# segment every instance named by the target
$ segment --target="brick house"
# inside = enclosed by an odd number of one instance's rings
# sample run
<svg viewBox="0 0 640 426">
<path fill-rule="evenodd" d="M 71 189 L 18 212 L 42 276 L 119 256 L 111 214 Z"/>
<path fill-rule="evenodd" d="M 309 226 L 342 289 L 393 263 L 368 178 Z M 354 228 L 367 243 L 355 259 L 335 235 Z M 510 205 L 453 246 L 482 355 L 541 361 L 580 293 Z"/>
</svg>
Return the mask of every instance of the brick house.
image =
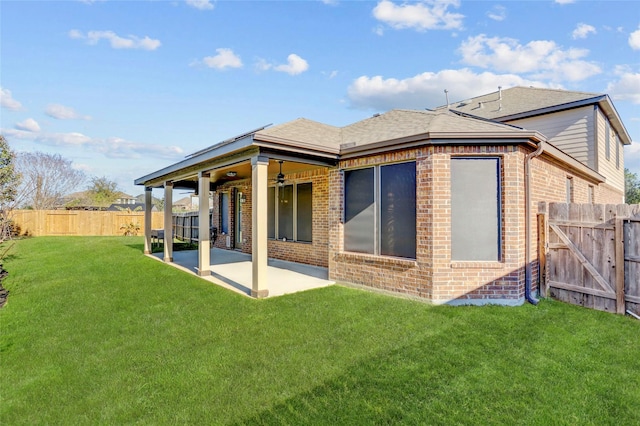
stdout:
<svg viewBox="0 0 640 426">
<path fill-rule="evenodd" d="M 529 299 L 537 281 L 535 212 L 538 201 L 617 203 L 624 201 L 623 145 L 632 143 L 608 95 L 517 87 L 430 111 L 394 110 L 340 128 L 302 118 L 276 126 L 257 129 L 196 152 L 180 162 L 137 179 L 134 183 L 145 186 L 149 206 L 152 188 L 165 187 L 165 206 L 171 206 L 172 188 L 196 188 L 200 198 L 200 222 L 218 227 L 216 247 L 252 253 L 252 296 L 267 297 L 266 266 L 268 257 L 326 267 L 332 280 L 429 300 L 435 303 L 466 304 L 520 304 Z M 208 232 L 201 232 L 198 274 L 208 276 L 210 259 Z M 171 212 L 165 212 L 165 233 L 171 230 Z M 145 230 L 145 252 L 150 252 L 150 228 Z M 165 245 L 164 261 L 172 261 L 172 247 Z M 207 197 L 213 196 L 213 211 L 208 210 Z"/>
</svg>

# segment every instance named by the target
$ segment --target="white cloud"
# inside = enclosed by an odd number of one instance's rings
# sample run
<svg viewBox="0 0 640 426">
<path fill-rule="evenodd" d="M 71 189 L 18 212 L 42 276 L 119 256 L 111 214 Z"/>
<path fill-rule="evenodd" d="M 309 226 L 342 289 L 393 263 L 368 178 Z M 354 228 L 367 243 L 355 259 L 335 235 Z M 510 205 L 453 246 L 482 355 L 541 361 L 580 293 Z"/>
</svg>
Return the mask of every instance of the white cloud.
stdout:
<svg viewBox="0 0 640 426">
<path fill-rule="evenodd" d="M 255 65 L 258 70 L 262 71 L 266 71 L 272 69 L 276 71 L 284 72 L 290 75 L 296 75 L 301 73 L 307 71 L 309 67 L 308 62 L 299 56 L 295 54 L 291 54 L 287 57 L 288 63 L 279 65 L 272 64 L 263 59 L 259 59 Z"/>
<path fill-rule="evenodd" d="M 93 45 L 97 44 L 102 39 L 108 40 L 112 48 L 117 49 L 130 49 L 155 50 L 161 46 L 161 42 L 156 39 L 152 39 L 147 36 L 140 38 L 131 34 L 127 37 L 122 37 L 111 31 L 89 31 L 86 35 L 78 30 L 73 29 L 69 31 L 68 36 L 73 39 L 82 39 L 86 40 L 88 44 Z"/>
<path fill-rule="evenodd" d="M 504 6 L 499 5 L 495 5 L 487 14 L 488 17 L 496 21 L 502 21 L 507 18 L 505 17 L 507 16 L 506 9 Z"/>
<path fill-rule="evenodd" d="M 451 7 L 457 8 L 461 5 L 459 0 L 425 0 L 415 3 L 405 3 L 401 5 L 397 5 L 389 0 L 381 0 L 372 11 L 375 18 L 383 22 L 396 29 L 415 29 L 419 31 L 423 31 L 437 29 L 461 29 L 463 25 L 462 22 L 464 15 L 447 11 Z"/>
<path fill-rule="evenodd" d="M 41 130 L 39 125 L 33 118 L 29 118 L 21 122 L 16 123 L 15 126 L 16 129 L 31 132 L 38 132 Z"/>
<path fill-rule="evenodd" d="M 297 75 L 308 70 L 309 66 L 306 60 L 295 54 L 290 54 L 287 58 L 287 64 L 280 65 L 274 66 L 274 70 L 283 72 L 287 73 L 291 75 Z"/>
<path fill-rule="evenodd" d="M 22 110 L 23 107 L 21 103 L 13 98 L 10 90 L 0 87 L 0 107 L 8 109 L 14 111 Z"/>
<path fill-rule="evenodd" d="M 583 23 L 579 23 L 576 27 L 572 33 L 572 38 L 575 39 L 583 39 L 587 37 L 590 33 L 596 34 L 596 30 L 593 26 Z"/>
<path fill-rule="evenodd" d="M 555 0 L 555 3 L 560 4 L 570 4 L 575 2 L 575 0 Z"/>
<path fill-rule="evenodd" d="M 185 0 L 186 4 L 194 8 L 201 10 L 212 10 L 214 9 L 214 5 L 212 4 L 210 0 Z"/>
<path fill-rule="evenodd" d="M 203 62 L 207 67 L 221 70 L 227 68 L 241 68 L 243 64 L 240 57 L 234 53 L 231 49 L 225 48 L 216 48 L 217 55 L 203 58 Z"/>
<path fill-rule="evenodd" d="M 504 88 L 520 85 L 526 86 L 549 87 L 548 85 L 511 74 L 496 74 L 489 72 L 485 72 L 478 74 L 467 68 L 455 70 L 442 70 L 436 73 L 426 72 L 406 79 L 384 78 L 380 76 L 361 76 L 352 83 L 348 89 L 348 97 L 352 106 L 356 108 L 377 110 L 382 111 L 394 108 L 411 108 L 415 109 L 432 108 L 446 104 L 444 90 L 448 89 L 450 101 L 461 100 L 497 90 L 498 85 Z"/>
<path fill-rule="evenodd" d="M 63 120 L 91 120 L 91 117 L 89 116 L 78 114 L 73 108 L 64 106 L 59 104 L 49 104 L 44 112 L 52 118 Z"/>
<path fill-rule="evenodd" d="M 459 52 L 462 56 L 462 63 L 483 68 L 490 68 L 500 72 L 519 73 L 531 73 L 534 78 L 547 78 L 553 81 L 579 81 L 600 73 L 601 69 L 598 65 L 581 59 L 589 54 L 589 50 L 572 48 L 564 50 L 553 41 L 541 40 L 535 40 L 523 45 L 516 40 L 511 38 L 489 37 L 482 34 L 469 38 L 460 45 Z"/>
<path fill-rule="evenodd" d="M 629 46 L 634 50 L 640 50 L 640 27 L 639 29 L 631 33 L 628 39 Z"/>
<path fill-rule="evenodd" d="M 0 129 L 1 132 L 9 139 L 29 140 L 42 145 L 81 148 L 100 153 L 109 158 L 130 159 L 153 157 L 152 158 L 164 159 L 176 161 L 183 157 L 183 151 L 180 147 L 174 146 L 167 146 L 155 144 L 148 144 L 130 141 L 118 137 L 102 138 L 92 138 L 79 132 L 57 133 L 35 132 L 17 129 Z"/>
<path fill-rule="evenodd" d="M 640 104 L 640 73 L 625 72 L 621 70 L 618 73 L 620 76 L 619 80 L 609 83 L 607 87 L 606 91 L 614 100 L 629 101 L 635 104 Z"/>
</svg>

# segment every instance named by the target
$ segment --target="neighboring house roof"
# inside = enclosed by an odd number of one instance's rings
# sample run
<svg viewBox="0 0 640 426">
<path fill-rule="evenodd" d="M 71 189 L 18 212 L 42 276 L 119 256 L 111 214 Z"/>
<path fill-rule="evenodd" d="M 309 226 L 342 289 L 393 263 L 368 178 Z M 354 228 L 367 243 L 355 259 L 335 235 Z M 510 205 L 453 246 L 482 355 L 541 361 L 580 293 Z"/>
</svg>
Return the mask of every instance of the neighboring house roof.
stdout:
<svg viewBox="0 0 640 426">
<path fill-rule="evenodd" d="M 191 208 L 192 206 L 192 201 L 191 197 L 184 197 L 172 203 L 173 207 Z"/>
<path fill-rule="evenodd" d="M 144 211 L 145 207 L 145 204 L 143 203 L 128 204 L 124 203 L 113 203 L 105 210 L 110 211 Z M 152 212 L 155 208 L 155 206 L 152 206 Z"/>
<path fill-rule="evenodd" d="M 631 139 L 610 99 L 606 94 L 527 87 L 520 86 L 502 90 L 439 107 L 438 110 L 445 109 L 474 116 L 503 122 L 575 108 L 588 105 L 599 105 L 608 117 L 625 145 L 631 144 Z"/>
</svg>

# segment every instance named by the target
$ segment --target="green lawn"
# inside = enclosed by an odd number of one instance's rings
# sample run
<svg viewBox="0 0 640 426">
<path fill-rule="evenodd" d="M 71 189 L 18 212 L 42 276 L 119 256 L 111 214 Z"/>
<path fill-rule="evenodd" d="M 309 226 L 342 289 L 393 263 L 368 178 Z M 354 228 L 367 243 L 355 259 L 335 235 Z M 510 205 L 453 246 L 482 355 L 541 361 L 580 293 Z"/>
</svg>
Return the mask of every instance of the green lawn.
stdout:
<svg viewBox="0 0 640 426">
<path fill-rule="evenodd" d="M 266 300 L 254 300 L 233 293 L 143 256 L 141 237 L 41 237 L 19 241 L 4 266 L 11 273 L 4 284 L 10 291 L 8 304 L 0 310 L 0 424 L 293 424 L 473 424 L 555 424 L 640 424 L 640 321 L 549 301 L 515 308 L 435 306 L 337 286 Z"/>
</svg>

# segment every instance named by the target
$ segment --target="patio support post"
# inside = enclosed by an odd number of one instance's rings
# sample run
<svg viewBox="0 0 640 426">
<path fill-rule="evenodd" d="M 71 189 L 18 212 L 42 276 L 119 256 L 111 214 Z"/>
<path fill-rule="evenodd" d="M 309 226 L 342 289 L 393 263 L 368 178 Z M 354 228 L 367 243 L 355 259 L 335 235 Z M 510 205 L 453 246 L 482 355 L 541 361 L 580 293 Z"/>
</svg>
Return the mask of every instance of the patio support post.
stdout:
<svg viewBox="0 0 640 426">
<path fill-rule="evenodd" d="M 267 201 L 267 181 L 269 158 L 261 156 L 257 156 L 252 158 L 251 162 L 252 166 L 252 285 L 251 296 L 258 298 L 267 297 L 269 292 L 267 281 L 267 229 L 268 223 L 267 218 L 268 214 Z"/>
<path fill-rule="evenodd" d="M 198 180 L 199 205 L 198 256 L 198 276 L 207 276 L 211 275 L 210 262 L 210 233 L 209 204 L 210 182 L 210 177 L 209 173 L 199 172 L 199 182 Z"/>
<path fill-rule="evenodd" d="M 151 254 L 152 252 L 151 240 L 152 222 L 152 187 L 145 187 L 145 200 L 144 223 L 144 254 Z"/>
<path fill-rule="evenodd" d="M 172 208 L 173 200 L 172 202 L 173 183 L 168 181 L 164 185 L 164 257 L 164 262 L 173 262 L 173 227 Z"/>
</svg>

